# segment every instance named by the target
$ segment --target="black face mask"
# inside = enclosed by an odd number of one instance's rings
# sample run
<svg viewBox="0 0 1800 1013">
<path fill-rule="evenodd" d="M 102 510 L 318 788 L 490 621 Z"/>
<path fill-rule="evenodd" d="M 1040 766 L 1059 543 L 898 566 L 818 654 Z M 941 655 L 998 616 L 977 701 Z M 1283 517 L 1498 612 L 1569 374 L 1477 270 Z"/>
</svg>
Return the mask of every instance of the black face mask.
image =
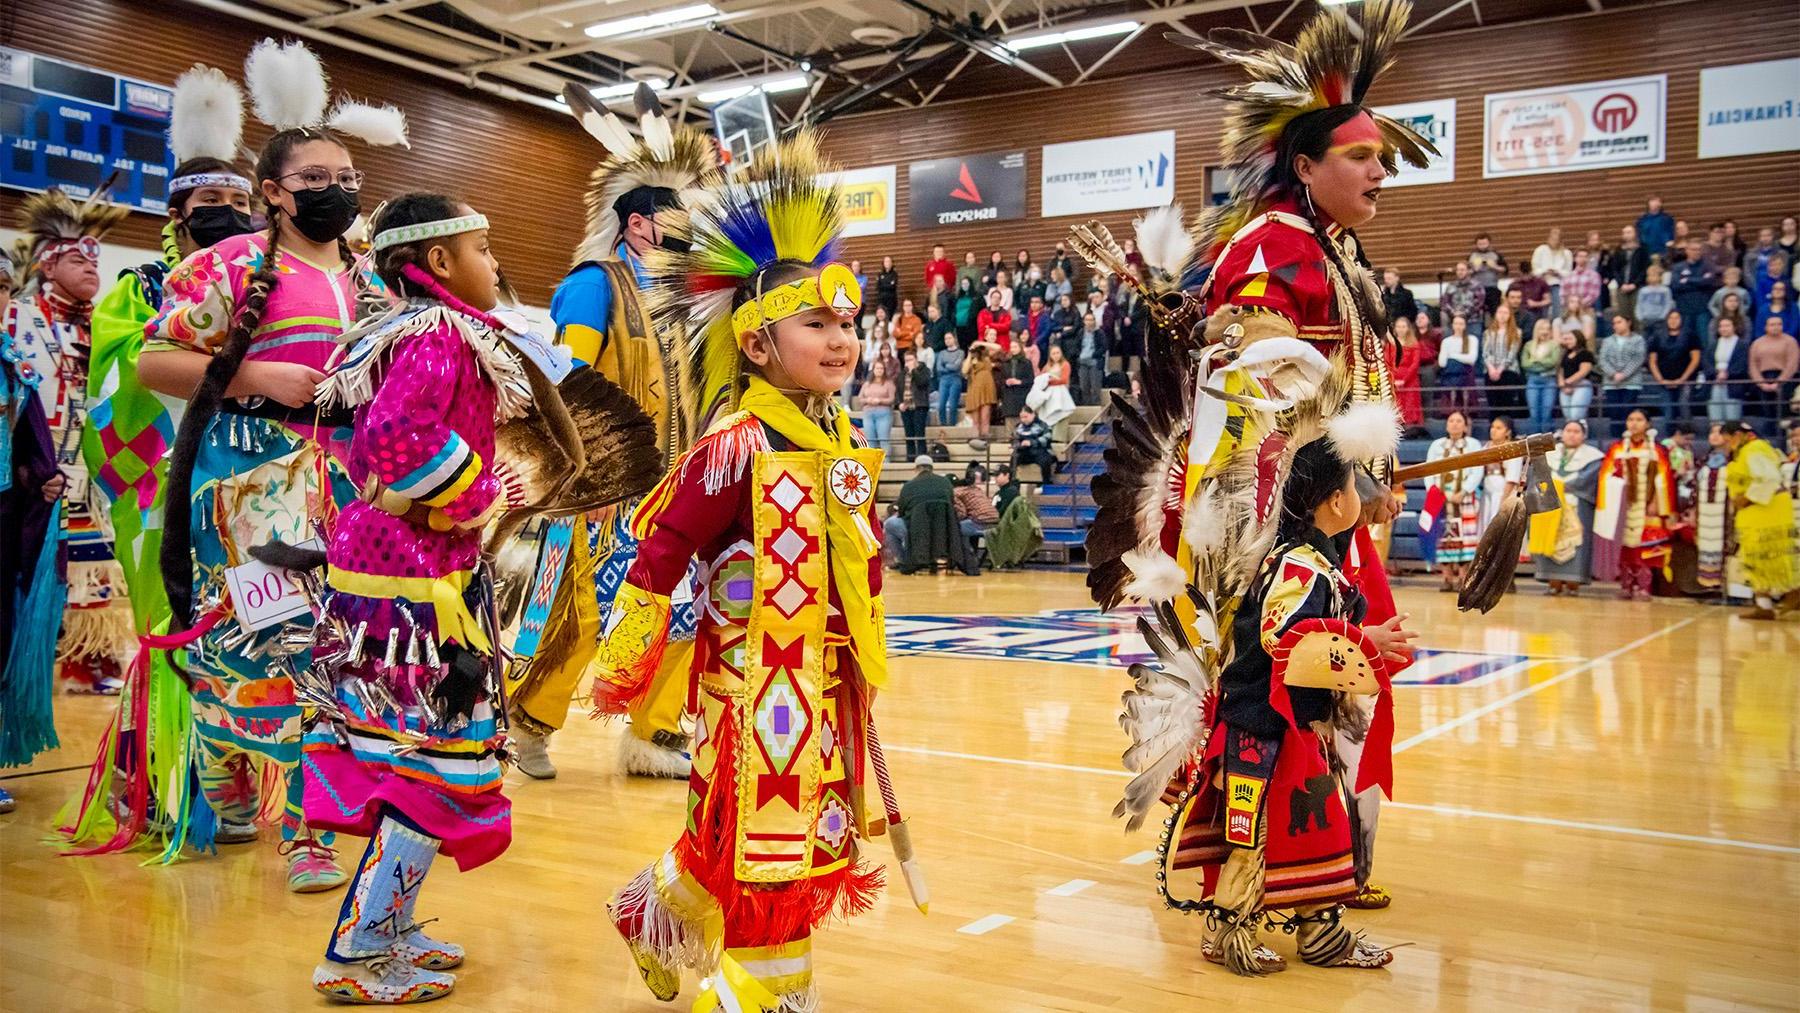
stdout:
<svg viewBox="0 0 1800 1013">
<path fill-rule="evenodd" d="M 253 223 L 249 213 L 228 205 L 206 205 L 194 208 L 188 215 L 183 223 L 194 243 L 200 247 L 210 247 L 228 238 L 253 231 Z"/>
<path fill-rule="evenodd" d="M 293 192 L 296 210 L 291 219 L 296 228 L 308 239 L 316 243 L 328 243 L 341 237 L 359 213 L 360 206 L 358 193 L 345 190 L 342 186 L 335 183 L 321 190 L 301 190 Z"/>
</svg>

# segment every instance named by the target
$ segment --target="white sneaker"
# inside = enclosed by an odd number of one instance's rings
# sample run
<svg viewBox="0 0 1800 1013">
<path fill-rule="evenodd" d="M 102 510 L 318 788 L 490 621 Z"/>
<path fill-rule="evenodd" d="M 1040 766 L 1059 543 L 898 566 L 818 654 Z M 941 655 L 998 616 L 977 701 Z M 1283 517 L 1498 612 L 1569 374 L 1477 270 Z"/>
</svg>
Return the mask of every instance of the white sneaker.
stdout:
<svg viewBox="0 0 1800 1013">
<path fill-rule="evenodd" d="M 554 779 L 558 773 L 548 756 L 549 733 L 541 734 L 530 731 L 521 725 L 513 727 L 512 734 L 514 745 L 514 764 L 522 772 L 535 779 Z"/>
<path fill-rule="evenodd" d="M 425 1002 L 445 996 L 454 989 L 455 976 L 416 967 L 390 955 L 367 962 L 346 963 L 327 959 L 318 964 L 313 974 L 313 988 L 318 992 L 337 1001 L 351 1004 L 396 1005 Z"/>
</svg>

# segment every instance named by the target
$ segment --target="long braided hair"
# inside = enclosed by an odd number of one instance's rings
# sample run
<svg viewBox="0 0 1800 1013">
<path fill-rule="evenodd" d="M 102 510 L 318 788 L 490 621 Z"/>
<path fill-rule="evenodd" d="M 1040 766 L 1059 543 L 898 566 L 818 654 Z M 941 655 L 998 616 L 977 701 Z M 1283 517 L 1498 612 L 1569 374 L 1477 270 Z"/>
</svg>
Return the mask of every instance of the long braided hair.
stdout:
<svg viewBox="0 0 1800 1013">
<path fill-rule="evenodd" d="M 265 314 L 268 299 L 278 283 L 283 225 L 280 208 L 265 201 L 270 222 L 268 247 L 261 262 L 247 280 L 225 340 L 212 357 L 184 413 L 171 453 L 163 537 L 159 560 L 164 586 L 172 611 L 170 632 L 186 630 L 193 622 L 191 494 L 194 467 L 204 432 L 222 403 L 225 392 L 235 378 Z M 262 149 L 255 168 L 256 182 L 279 179 L 294 148 L 311 141 L 324 140 L 342 146 L 342 141 L 331 131 L 316 127 L 282 129 L 273 135 Z M 339 238 L 339 253 L 346 265 L 354 262 L 347 244 Z"/>
</svg>

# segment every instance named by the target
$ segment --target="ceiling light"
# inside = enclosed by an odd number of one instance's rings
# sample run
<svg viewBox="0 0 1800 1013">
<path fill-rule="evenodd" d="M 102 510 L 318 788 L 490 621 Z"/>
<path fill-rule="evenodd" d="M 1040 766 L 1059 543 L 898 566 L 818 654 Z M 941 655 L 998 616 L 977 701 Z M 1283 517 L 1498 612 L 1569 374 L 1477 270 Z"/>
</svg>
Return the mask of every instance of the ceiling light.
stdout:
<svg viewBox="0 0 1800 1013">
<path fill-rule="evenodd" d="M 670 81 L 660 78 L 653 78 L 641 82 L 630 81 L 617 84 L 590 88 L 591 95 L 598 100 L 606 100 L 624 98 L 634 95 L 639 84 L 647 85 L 654 91 L 661 91 L 669 87 Z"/>
<path fill-rule="evenodd" d="M 702 20 L 716 16 L 720 13 L 711 3 L 700 3 L 589 25 L 584 32 L 590 38 L 608 38 L 649 29 L 665 27 Z"/>
<path fill-rule="evenodd" d="M 1134 19 L 1066 30 L 1055 31 L 1002 40 L 1000 45 L 1014 52 L 1084 40 L 1127 34 L 1140 28 L 1140 23 Z"/>
<path fill-rule="evenodd" d="M 746 84 L 698 93 L 695 97 L 698 102 L 710 105 L 728 101 L 744 96 L 754 90 L 759 90 L 771 94 L 804 89 L 810 85 L 810 79 L 802 73 L 788 76 L 769 79 L 758 84 Z"/>
</svg>

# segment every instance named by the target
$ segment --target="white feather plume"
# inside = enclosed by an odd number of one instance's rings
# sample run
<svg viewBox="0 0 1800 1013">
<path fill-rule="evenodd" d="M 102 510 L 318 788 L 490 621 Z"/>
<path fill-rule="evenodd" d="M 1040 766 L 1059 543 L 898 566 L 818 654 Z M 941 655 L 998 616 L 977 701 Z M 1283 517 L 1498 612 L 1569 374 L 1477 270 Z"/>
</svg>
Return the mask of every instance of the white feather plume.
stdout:
<svg viewBox="0 0 1800 1013">
<path fill-rule="evenodd" d="M 657 160 L 667 160 L 673 153 L 673 130 L 669 119 L 659 111 L 644 114 L 640 119 L 640 130 L 646 145 Z"/>
<path fill-rule="evenodd" d="M 1183 540 L 1192 551 L 1196 559 L 1205 559 L 1224 543 L 1229 515 L 1221 508 L 1220 483 L 1214 482 L 1198 495 L 1184 512 L 1182 527 Z"/>
<path fill-rule="evenodd" d="M 1146 602 L 1170 601 L 1182 593 L 1187 583 L 1187 576 L 1178 563 L 1158 547 L 1134 549 L 1123 554 L 1121 560 L 1132 574 L 1131 580 L 1122 589 L 1127 597 Z"/>
<path fill-rule="evenodd" d="M 1215 681 L 1218 663 L 1217 625 L 1208 600 L 1192 594 L 1189 598 L 1197 618 L 1191 636 L 1170 602 L 1159 604 L 1152 617 L 1139 618 L 1137 628 L 1158 663 L 1129 666 L 1134 685 L 1122 695 L 1119 723 L 1132 742 L 1121 758 L 1123 766 L 1134 774 L 1113 814 L 1128 818 L 1127 833 L 1137 828 L 1186 760 L 1204 749 L 1208 730 L 1204 722 L 1205 699 Z"/>
<path fill-rule="evenodd" d="M 304 44 L 296 41 L 284 44 L 266 38 L 255 46 L 245 61 L 245 78 L 257 119 L 278 130 L 319 125 L 324 118 L 328 99 L 327 75 L 317 56 Z"/>
<path fill-rule="evenodd" d="M 1357 462 L 1385 459 L 1392 456 L 1398 447 L 1401 431 L 1399 419 L 1392 406 L 1382 403 L 1355 403 L 1326 422 L 1326 433 L 1340 457 L 1348 461 Z"/>
<path fill-rule="evenodd" d="M 341 98 L 333 108 L 326 122 L 334 131 L 356 137 L 371 145 L 380 146 L 399 145 L 409 147 L 405 114 L 392 105 L 379 105 Z"/>
<path fill-rule="evenodd" d="M 170 130 L 170 146 L 177 164 L 196 158 L 209 157 L 231 162 L 237 158 L 244 118 L 243 97 L 237 85 L 217 69 L 197 64 L 177 78 L 174 89 Z"/>
<path fill-rule="evenodd" d="M 1185 272 L 1194 249 L 1194 241 L 1185 221 L 1182 206 L 1177 203 L 1147 213 L 1135 222 L 1137 244 L 1147 264 L 1177 279 Z"/>
</svg>

